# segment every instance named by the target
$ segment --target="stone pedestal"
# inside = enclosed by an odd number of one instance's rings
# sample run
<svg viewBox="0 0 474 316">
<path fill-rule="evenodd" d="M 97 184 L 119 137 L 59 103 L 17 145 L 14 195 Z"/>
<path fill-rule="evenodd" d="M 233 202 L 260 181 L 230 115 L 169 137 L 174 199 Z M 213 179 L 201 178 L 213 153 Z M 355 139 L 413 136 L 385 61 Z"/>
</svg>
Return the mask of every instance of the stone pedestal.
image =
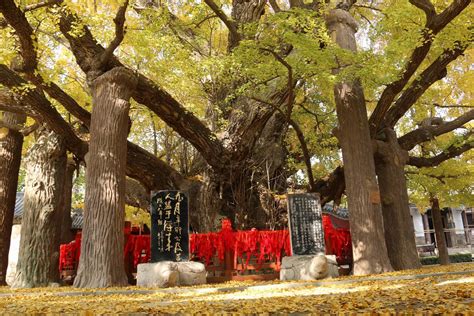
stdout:
<svg viewBox="0 0 474 316">
<path fill-rule="evenodd" d="M 169 287 L 177 285 L 178 277 L 178 271 L 177 266 L 175 262 L 167 261 L 155 263 L 149 263 L 139 264 L 137 267 L 137 286 L 150 287 Z"/>
<path fill-rule="evenodd" d="M 207 275 L 204 264 L 199 262 L 195 262 L 189 261 L 191 262 L 183 262 L 177 263 L 178 273 L 179 276 L 178 281 L 178 285 L 187 285 L 185 286 L 194 285 L 205 284 Z"/>
<path fill-rule="evenodd" d="M 283 257 L 280 273 L 280 280 L 314 280 L 323 279 L 329 277 L 337 277 L 339 274 L 335 256 L 331 255 L 326 256 L 322 254 L 317 255 L 299 256 Z"/>
<path fill-rule="evenodd" d="M 205 284 L 207 275 L 204 264 L 197 262 L 181 262 L 161 261 L 163 262 L 138 264 L 137 269 L 137 286 L 148 287 L 171 287 L 179 285 L 194 285 Z"/>
</svg>

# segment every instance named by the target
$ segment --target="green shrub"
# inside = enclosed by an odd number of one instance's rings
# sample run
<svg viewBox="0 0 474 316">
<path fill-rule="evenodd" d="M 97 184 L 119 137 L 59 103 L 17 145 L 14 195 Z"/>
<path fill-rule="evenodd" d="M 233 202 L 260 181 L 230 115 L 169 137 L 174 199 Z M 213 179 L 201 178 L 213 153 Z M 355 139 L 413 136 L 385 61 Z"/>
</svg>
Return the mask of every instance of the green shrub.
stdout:
<svg viewBox="0 0 474 316">
<path fill-rule="evenodd" d="M 450 263 L 468 262 L 472 262 L 472 255 L 468 253 L 459 253 L 457 254 L 449 255 Z M 422 265 L 428 265 L 439 264 L 439 258 L 435 256 L 432 256 L 428 257 L 421 257 L 420 260 Z"/>
</svg>

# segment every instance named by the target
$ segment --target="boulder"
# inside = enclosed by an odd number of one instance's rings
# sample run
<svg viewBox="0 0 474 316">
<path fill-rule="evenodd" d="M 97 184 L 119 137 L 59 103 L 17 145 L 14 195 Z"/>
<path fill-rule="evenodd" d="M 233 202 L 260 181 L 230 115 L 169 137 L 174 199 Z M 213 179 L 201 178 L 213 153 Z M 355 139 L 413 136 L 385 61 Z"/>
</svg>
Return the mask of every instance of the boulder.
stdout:
<svg viewBox="0 0 474 316">
<path fill-rule="evenodd" d="M 328 261 L 328 277 L 338 277 L 339 275 L 339 268 L 338 264 L 336 260 L 336 256 L 334 255 L 326 255 L 326 257 Z"/>
<path fill-rule="evenodd" d="M 178 273 L 179 274 L 178 283 L 180 285 L 187 285 L 185 286 L 193 285 L 206 284 L 206 280 L 207 274 L 204 264 L 198 262 L 194 262 L 191 261 L 187 262 L 181 262 L 177 263 Z"/>
<path fill-rule="evenodd" d="M 205 284 L 207 275 L 204 264 L 197 262 L 181 262 L 161 261 L 163 262 L 138 264 L 137 269 L 137 286 L 148 287 L 171 287 L 179 285 L 187 285 L 185 286 L 194 285 Z"/>
<path fill-rule="evenodd" d="M 280 273 L 280 280 L 315 280 L 338 276 L 338 272 L 337 263 L 334 256 L 327 256 L 323 254 L 316 255 L 292 256 L 283 258 Z"/>
<path fill-rule="evenodd" d="M 179 278 L 177 265 L 175 262 L 167 261 L 161 261 L 163 262 L 151 263 L 145 263 L 137 265 L 137 286 L 148 287 L 169 287 L 176 286 Z"/>
</svg>

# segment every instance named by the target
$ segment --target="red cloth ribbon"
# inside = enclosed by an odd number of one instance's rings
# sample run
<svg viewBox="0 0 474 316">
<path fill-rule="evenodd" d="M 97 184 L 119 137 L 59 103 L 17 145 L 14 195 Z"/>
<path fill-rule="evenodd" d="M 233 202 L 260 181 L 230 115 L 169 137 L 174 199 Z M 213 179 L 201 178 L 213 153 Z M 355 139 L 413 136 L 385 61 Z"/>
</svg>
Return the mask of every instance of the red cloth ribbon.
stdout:
<svg viewBox="0 0 474 316">
<path fill-rule="evenodd" d="M 336 255 L 336 259 L 339 264 L 350 264 L 352 261 L 352 246 L 350 232 L 349 228 L 335 228 L 331 220 L 330 215 L 323 214 L 323 225 L 325 237 L 326 251 L 327 254 L 332 254 Z"/>
<path fill-rule="evenodd" d="M 230 220 L 224 220 L 222 224 L 222 230 L 216 233 L 190 234 L 190 254 L 207 265 L 209 265 L 214 257 L 218 258 L 220 262 L 224 262 L 226 252 L 233 253 L 235 262 L 239 260 L 245 263 L 244 267 L 248 265 L 252 256 L 256 257 L 259 266 L 267 261 L 275 261 L 278 270 L 280 266 L 282 255 L 291 256 L 290 234 L 288 230 L 266 231 L 259 231 L 255 229 L 248 231 L 232 231 Z M 326 254 L 335 254 L 339 264 L 347 264 L 352 262 L 352 246 L 349 228 L 335 228 L 329 215 L 323 214 L 323 226 L 325 234 Z M 150 244 L 150 235 L 137 235 L 125 234 L 126 240 L 124 250 L 124 259 L 129 255 L 133 256 L 134 269 L 140 263 L 148 263 L 151 257 Z M 67 269 L 76 269 L 79 261 L 81 244 L 81 234 L 77 233 L 75 241 L 60 247 L 60 271 Z"/>
</svg>

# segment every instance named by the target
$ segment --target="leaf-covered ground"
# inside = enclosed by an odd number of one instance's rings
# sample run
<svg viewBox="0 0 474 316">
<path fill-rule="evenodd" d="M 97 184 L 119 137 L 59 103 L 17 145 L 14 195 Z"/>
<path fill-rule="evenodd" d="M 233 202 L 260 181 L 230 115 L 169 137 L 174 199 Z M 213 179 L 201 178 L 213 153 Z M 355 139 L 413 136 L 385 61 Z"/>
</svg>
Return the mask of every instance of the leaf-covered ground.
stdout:
<svg viewBox="0 0 474 316">
<path fill-rule="evenodd" d="M 173 313 L 188 314 L 197 313 L 201 314 L 272 313 L 340 313 L 346 312 L 369 313 L 445 313 L 474 314 L 474 263 L 467 264 L 454 264 L 447 267 L 439 266 L 367 277 L 344 277 L 315 282 L 231 282 L 223 284 L 167 289 L 146 289 L 134 287 L 93 290 L 82 290 L 69 287 L 12 290 L 6 287 L 0 287 L 0 314 L 48 314 L 52 313 L 89 315 L 122 313 L 147 314 Z"/>
</svg>

